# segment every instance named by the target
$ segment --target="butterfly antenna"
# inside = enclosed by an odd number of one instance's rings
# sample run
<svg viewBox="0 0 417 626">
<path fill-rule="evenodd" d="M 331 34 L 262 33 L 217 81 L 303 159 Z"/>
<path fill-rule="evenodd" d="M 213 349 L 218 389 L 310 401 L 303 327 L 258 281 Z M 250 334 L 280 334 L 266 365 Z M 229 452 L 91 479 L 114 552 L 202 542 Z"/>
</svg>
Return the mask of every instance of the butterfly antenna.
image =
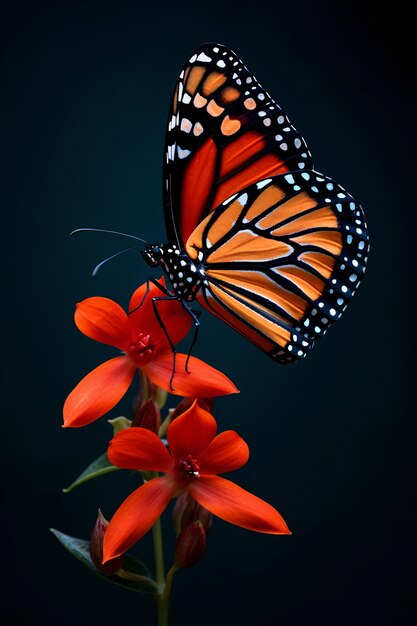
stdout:
<svg viewBox="0 0 417 626">
<path fill-rule="evenodd" d="M 93 232 L 106 233 L 118 235 L 134 239 L 142 243 L 147 244 L 145 240 L 133 235 L 117 231 L 103 229 L 91 228 L 80 228 L 70 232 L 70 237 L 81 232 Z M 123 252 L 125 251 L 120 251 Z"/>
<path fill-rule="evenodd" d="M 100 262 L 94 269 L 91 276 L 95 276 L 100 268 L 106 263 L 116 257 L 122 254 L 130 251 L 139 247 L 138 245 L 135 245 L 128 248 L 122 250 L 114 254 Z"/>
</svg>

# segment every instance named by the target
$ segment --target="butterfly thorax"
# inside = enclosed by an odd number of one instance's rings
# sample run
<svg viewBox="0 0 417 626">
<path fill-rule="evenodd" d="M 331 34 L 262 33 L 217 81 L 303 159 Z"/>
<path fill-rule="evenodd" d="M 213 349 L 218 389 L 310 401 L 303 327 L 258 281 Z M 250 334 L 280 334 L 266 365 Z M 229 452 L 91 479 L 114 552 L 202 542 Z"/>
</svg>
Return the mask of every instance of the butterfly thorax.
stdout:
<svg viewBox="0 0 417 626">
<path fill-rule="evenodd" d="M 191 301 L 195 299 L 198 292 L 202 285 L 204 278 L 204 266 L 201 264 L 196 265 L 192 259 L 175 245 L 171 244 L 148 244 L 142 254 L 146 262 L 152 267 L 156 267 L 161 266 L 164 272 L 171 283 L 174 294 L 178 297 L 185 301 Z"/>
</svg>

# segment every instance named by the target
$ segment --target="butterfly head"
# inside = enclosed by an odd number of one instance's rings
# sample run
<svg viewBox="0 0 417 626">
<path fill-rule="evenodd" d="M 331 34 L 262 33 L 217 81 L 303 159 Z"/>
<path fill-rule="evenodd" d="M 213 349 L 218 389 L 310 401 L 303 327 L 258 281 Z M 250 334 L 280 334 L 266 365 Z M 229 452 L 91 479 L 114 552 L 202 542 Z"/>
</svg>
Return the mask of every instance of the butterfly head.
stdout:
<svg viewBox="0 0 417 626">
<path fill-rule="evenodd" d="M 147 244 L 146 248 L 141 253 L 147 264 L 152 267 L 156 267 L 160 265 L 163 255 L 163 250 L 162 245 L 152 244 Z"/>
</svg>

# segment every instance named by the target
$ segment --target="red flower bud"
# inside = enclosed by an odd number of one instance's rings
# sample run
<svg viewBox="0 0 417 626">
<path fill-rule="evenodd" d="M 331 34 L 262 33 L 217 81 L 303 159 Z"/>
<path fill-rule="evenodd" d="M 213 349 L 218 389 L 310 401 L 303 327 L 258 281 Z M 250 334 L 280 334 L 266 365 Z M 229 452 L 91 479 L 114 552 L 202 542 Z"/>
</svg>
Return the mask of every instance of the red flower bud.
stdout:
<svg viewBox="0 0 417 626">
<path fill-rule="evenodd" d="M 175 564 L 177 568 L 188 568 L 194 566 L 202 557 L 204 553 L 206 545 L 206 532 L 203 525 L 200 521 L 196 521 L 191 524 L 185 526 L 177 538 L 175 548 Z"/>
<path fill-rule="evenodd" d="M 161 424 L 161 415 L 158 407 L 154 400 L 148 399 L 141 404 L 134 416 L 132 423 L 132 427 L 141 427 L 150 430 L 157 435 Z"/>
<path fill-rule="evenodd" d="M 103 555 L 103 543 L 105 532 L 109 523 L 99 509 L 96 523 L 92 532 L 90 540 L 90 555 L 93 562 L 97 569 L 107 575 L 112 575 L 123 566 L 125 558 L 123 555 L 110 560 L 104 564 L 102 563 Z"/>
<path fill-rule="evenodd" d="M 170 422 L 171 422 L 182 414 L 187 411 L 196 399 L 196 398 L 190 398 L 186 397 L 181 400 L 175 409 L 171 412 L 170 417 Z M 197 405 L 211 413 L 212 413 L 214 402 L 214 398 L 197 398 Z"/>
<path fill-rule="evenodd" d="M 164 421 L 163 421 L 158 433 L 161 438 L 166 438 L 168 429 L 173 420 L 174 420 L 181 415 L 190 408 L 194 401 L 197 400 L 197 404 L 202 408 L 206 410 L 211 413 L 213 408 L 214 402 L 214 398 L 194 398 L 184 397 L 179 403 L 175 409 L 170 409 L 168 415 Z"/>
<path fill-rule="evenodd" d="M 200 521 L 207 533 L 212 524 L 212 514 L 191 497 L 187 491 L 177 498 L 174 508 L 173 513 L 174 528 L 177 535 L 188 525 L 196 521 Z"/>
</svg>

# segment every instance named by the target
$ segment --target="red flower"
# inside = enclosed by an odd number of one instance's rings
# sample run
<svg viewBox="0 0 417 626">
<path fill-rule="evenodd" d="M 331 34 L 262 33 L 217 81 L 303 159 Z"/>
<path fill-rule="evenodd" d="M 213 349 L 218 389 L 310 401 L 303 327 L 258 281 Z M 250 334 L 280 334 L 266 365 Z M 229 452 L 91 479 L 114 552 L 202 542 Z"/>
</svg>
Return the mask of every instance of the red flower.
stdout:
<svg viewBox="0 0 417 626">
<path fill-rule="evenodd" d="M 190 357 L 187 372 L 185 366 L 187 354 L 176 354 L 173 390 L 170 385 L 174 362 L 172 350 L 166 335 L 155 315 L 152 304 L 152 298 L 163 294 L 153 283 L 144 301 L 147 286 L 143 284 L 133 293 L 128 310 L 135 311 L 129 315 L 114 301 L 101 297 L 89 298 L 76 305 L 75 322 L 79 330 L 94 340 L 119 348 L 124 354 L 107 361 L 88 374 L 69 395 L 64 406 L 64 426 L 83 426 L 97 419 L 113 408 L 124 395 L 130 386 L 137 370 L 141 370 L 154 384 L 176 395 L 196 397 L 201 396 L 209 397 L 239 392 L 232 382 L 223 374 L 195 357 Z M 179 301 L 161 301 L 157 304 L 159 314 L 174 345 L 188 334 L 191 323 L 190 317 Z"/>
<path fill-rule="evenodd" d="M 187 491 L 196 501 L 210 512 L 227 521 L 247 529 L 270 534 L 290 534 L 287 525 L 276 509 L 232 482 L 216 475 L 237 469 L 247 462 L 249 455 L 248 446 L 236 432 L 228 430 L 216 436 L 217 426 L 214 417 L 195 403 L 169 426 L 167 437 L 170 453 L 157 435 L 147 429 L 137 428 L 127 429 L 117 434 L 110 443 L 108 454 L 111 463 L 123 469 L 161 471 L 164 475 L 151 479 L 132 493 L 118 509 L 110 522 L 105 535 L 103 548 L 104 562 L 123 554 L 149 530 L 165 509 L 171 499 Z"/>
</svg>

